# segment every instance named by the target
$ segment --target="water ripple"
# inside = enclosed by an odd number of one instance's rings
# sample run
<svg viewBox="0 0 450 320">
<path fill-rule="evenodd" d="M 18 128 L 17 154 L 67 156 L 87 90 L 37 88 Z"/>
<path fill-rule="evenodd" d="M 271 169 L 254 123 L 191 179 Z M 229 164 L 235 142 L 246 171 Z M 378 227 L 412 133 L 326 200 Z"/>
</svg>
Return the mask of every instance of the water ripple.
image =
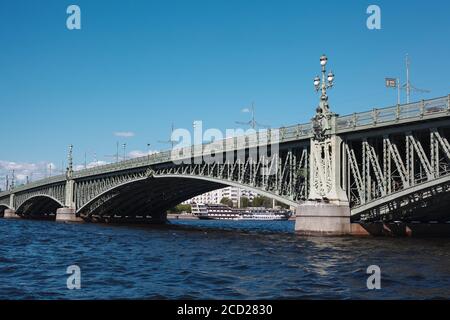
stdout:
<svg viewBox="0 0 450 320">
<path fill-rule="evenodd" d="M 396 299 L 450 299 L 450 242 L 445 240 L 377 238 L 302 238 L 293 234 L 293 222 L 266 223 L 262 222 L 181 221 L 165 227 L 119 226 L 88 224 L 62 224 L 45 221 L 0 220 L 0 299 Z M 370 291 L 366 288 L 367 267 L 374 264 L 380 266 L 382 273 L 382 290 Z M 81 268 L 81 290 L 68 290 L 66 268 L 75 264 Z"/>
</svg>

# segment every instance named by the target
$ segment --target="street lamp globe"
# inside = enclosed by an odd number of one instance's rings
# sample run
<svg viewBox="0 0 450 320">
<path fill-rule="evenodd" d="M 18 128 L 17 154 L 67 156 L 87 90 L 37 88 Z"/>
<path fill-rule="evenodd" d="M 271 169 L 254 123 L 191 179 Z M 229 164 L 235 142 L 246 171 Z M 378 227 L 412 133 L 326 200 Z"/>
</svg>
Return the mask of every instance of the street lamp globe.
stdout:
<svg viewBox="0 0 450 320">
<path fill-rule="evenodd" d="M 331 82 L 329 83 L 333 82 L 334 78 L 334 75 L 331 71 L 328 75 L 328 82 Z"/>
<path fill-rule="evenodd" d="M 326 66 L 328 59 L 326 56 L 327 55 L 322 55 L 320 58 L 320 62 L 321 66 Z"/>
<path fill-rule="evenodd" d="M 317 88 L 320 84 L 320 79 L 317 75 L 314 80 L 314 86 Z"/>
</svg>

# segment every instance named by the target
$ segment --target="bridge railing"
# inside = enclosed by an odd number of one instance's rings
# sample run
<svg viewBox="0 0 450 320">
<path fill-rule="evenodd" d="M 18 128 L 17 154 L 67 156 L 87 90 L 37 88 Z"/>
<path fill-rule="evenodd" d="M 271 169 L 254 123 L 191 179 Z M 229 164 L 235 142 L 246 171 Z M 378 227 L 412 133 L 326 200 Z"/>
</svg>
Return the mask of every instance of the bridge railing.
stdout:
<svg viewBox="0 0 450 320">
<path fill-rule="evenodd" d="M 254 148 L 267 145 L 267 144 L 282 143 L 297 140 L 302 138 L 306 139 L 310 137 L 312 127 L 311 123 L 306 123 L 277 129 L 277 135 L 274 130 L 268 129 L 266 133 L 262 132 L 247 135 L 228 138 L 211 143 L 207 143 L 169 150 L 145 156 L 119 162 L 76 171 L 73 177 L 79 178 L 116 171 L 125 170 L 132 168 L 170 162 L 176 160 L 200 157 L 204 155 L 208 148 L 212 148 L 216 153 L 227 152 L 247 148 Z"/>
<path fill-rule="evenodd" d="M 0 194 L 0 200 L 2 198 L 10 195 L 10 191 L 1 191 Z"/>
<path fill-rule="evenodd" d="M 203 155 L 208 148 L 213 148 L 216 153 L 225 152 L 247 148 L 257 147 L 269 144 L 282 143 L 304 139 L 310 139 L 312 132 L 312 123 L 307 123 L 274 129 L 268 129 L 267 134 L 269 138 L 260 133 L 245 135 L 243 140 L 240 136 L 225 139 L 211 143 L 180 148 L 173 150 L 168 150 L 146 156 L 136 158 L 119 162 L 76 171 L 73 177 L 80 178 L 100 174 L 157 164 L 170 162 L 174 160 L 199 157 Z M 450 96 L 440 98 L 432 99 L 414 103 L 372 110 L 367 112 L 355 113 L 351 115 L 342 116 L 337 118 L 336 131 L 337 133 L 379 124 L 386 124 L 393 122 L 405 121 L 430 117 L 436 117 L 443 114 L 450 115 Z M 25 189 L 33 188 L 48 184 L 64 181 L 66 176 L 62 175 L 41 180 L 15 189 L 15 192 Z M 4 192 L 0 194 L 8 194 L 9 192 Z"/>
<path fill-rule="evenodd" d="M 57 175 L 59 176 L 54 176 L 47 178 L 28 183 L 28 184 L 19 185 L 12 190 L 10 191 L 6 191 L 0 192 L 0 198 L 1 198 L 8 195 L 12 193 L 18 193 L 22 191 L 32 189 L 51 184 L 60 183 L 66 181 L 66 179 L 65 175 Z"/>
<path fill-rule="evenodd" d="M 307 139 L 311 136 L 312 130 L 312 123 L 305 123 L 276 129 L 277 135 L 273 134 L 276 130 L 268 128 L 267 132 L 268 138 L 261 132 L 245 135 L 244 139 L 240 136 L 228 138 L 211 143 L 207 143 L 169 150 L 164 151 L 150 155 L 78 171 L 75 174 L 75 178 L 101 174 L 138 167 L 170 162 L 176 160 L 200 157 L 205 154 L 205 151 L 213 149 L 215 153 L 227 152 L 244 148 L 251 148 L 269 144 L 282 143 L 303 139 Z M 347 131 L 355 128 L 371 126 L 404 120 L 420 119 L 428 116 L 450 112 L 449 97 L 447 97 L 438 98 L 409 104 L 377 109 L 371 111 L 338 117 L 336 131 Z"/>
<path fill-rule="evenodd" d="M 399 105 L 391 107 L 376 109 L 369 111 L 338 117 L 337 122 L 337 131 L 342 130 L 354 129 L 359 127 L 374 126 L 378 124 L 386 124 L 390 122 L 397 122 L 407 120 L 417 120 L 434 117 L 444 114 L 450 114 L 450 96 L 445 97 L 437 98 L 403 105 Z"/>
<path fill-rule="evenodd" d="M 126 170 L 135 167 L 147 166 L 153 164 L 162 163 L 170 161 L 171 157 L 170 151 L 164 151 L 157 153 L 142 157 L 139 157 L 115 163 L 98 166 L 91 168 L 79 170 L 74 172 L 74 178 L 81 178 L 98 174 L 102 174 L 115 171 Z"/>
</svg>

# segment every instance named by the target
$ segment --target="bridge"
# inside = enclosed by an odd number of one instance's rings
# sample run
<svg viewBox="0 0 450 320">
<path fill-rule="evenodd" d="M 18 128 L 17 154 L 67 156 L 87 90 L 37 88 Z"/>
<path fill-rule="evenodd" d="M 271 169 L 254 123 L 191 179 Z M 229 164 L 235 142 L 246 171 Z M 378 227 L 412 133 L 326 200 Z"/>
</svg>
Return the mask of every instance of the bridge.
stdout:
<svg viewBox="0 0 450 320">
<path fill-rule="evenodd" d="M 114 222 L 143 222 L 162 223 L 166 221 L 166 211 L 173 206 L 202 193 L 229 186 L 235 186 L 251 190 L 291 206 L 296 210 L 296 230 L 302 234 L 324 234 L 331 235 L 375 233 L 389 224 L 402 223 L 403 230 L 409 225 L 424 223 L 446 224 L 450 217 L 448 208 L 450 200 L 450 95 L 443 97 L 341 116 L 331 112 L 326 91 L 333 77 L 326 80 L 323 66 L 322 92 L 316 114 L 310 123 L 263 131 L 216 141 L 212 143 L 181 148 L 75 172 L 72 168 L 72 148 L 69 152 L 69 164 L 65 175 L 56 176 L 13 188 L 0 194 L 0 215 L 6 218 L 45 218 L 67 221 Z"/>
</svg>

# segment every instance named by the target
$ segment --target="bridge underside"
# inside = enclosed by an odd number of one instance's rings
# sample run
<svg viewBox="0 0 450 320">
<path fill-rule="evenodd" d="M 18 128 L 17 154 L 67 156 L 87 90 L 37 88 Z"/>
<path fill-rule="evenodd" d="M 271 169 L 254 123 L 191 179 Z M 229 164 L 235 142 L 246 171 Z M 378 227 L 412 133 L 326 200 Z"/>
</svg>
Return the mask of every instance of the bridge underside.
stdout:
<svg viewBox="0 0 450 320">
<path fill-rule="evenodd" d="M 55 220 L 56 214 L 57 209 L 61 208 L 62 206 L 59 202 L 49 197 L 43 196 L 37 196 L 39 197 L 34 197 L 30 199 L 25 202 L 17 209 L 16 214 L 24 218 L 35 219 L 44 219 Z"/>
<path fill-rule="evenodd" d="M 211 191 L 226 187 L 227 185 L 214 182 L 183 178 L 163 178 L 161 179 L 147 179 L 134 182 L 117 187 L 110 191 L 103 194 L 90 203 L 79 210 L 79 214 L 84 220 L 94 222 L 127 222 L 162 223 L 166 221 L 166 214 L 167 210 L 184 201 L 201 194 Z"/>
<path fill-rule="evenodd" d="M 4 205 L 0 205 L 0 217 L 4 217 L 4 214 L 5 210 L 9 209 L 8 208 L 8 207 Z"/>
<path fill-rule="evenodd" d="M 446 176 L 431 182 L 425 183 L 421 186 L 404 190 L 355 209 L 351 220 L 365 222 L 376 222 L 380 221 L 387 222 L 393 222 L 397 221 L 408 222 L 434 222 L 447 223 L 450 219 L 450 212 L 448 209 L 450 205 L 450 177 Z"/>
</svg>

